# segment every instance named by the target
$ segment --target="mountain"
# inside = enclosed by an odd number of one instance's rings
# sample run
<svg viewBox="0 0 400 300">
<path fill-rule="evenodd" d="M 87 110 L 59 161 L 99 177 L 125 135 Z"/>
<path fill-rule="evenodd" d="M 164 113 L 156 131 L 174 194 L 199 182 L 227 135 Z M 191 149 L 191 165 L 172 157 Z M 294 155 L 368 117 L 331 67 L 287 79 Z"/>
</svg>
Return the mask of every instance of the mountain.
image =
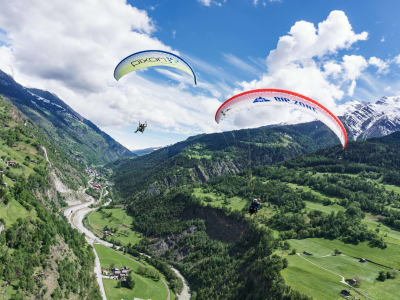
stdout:
<svg viewBox="0 0 400 300">
<path fill-rule="evenodd" d="M 59 98 L 50 92 L 32 88 L 26 88 L 14 81 L 14 79 L 0 70 L 0 94 L 9 99 L 22 112 L 31 120 L 40 127 L 64 149 L 72 156 L 85 163 L 94 164 L 102 164 L 113 161 L 120 158 L 134 156 L 131 152 L 101 130 L 94 124 L 81 116 Z"/>
<path fill-rule="evenodd" d="M 217 177 L 202 183 L 189 184 L 164 191 L 157 196 L 147 195 L 131 198 L 126 207 L 128 212 L 133 218 L 132 228 L 147 237 L 146 244 L 151 256 L 159 256 L 173 262 L 187 280 L 196 299 L 311 299 L 340 299 L 344 288 L 359 299 L 398 299 L 400 256 L 400 131 L 387 136 L 363 141 L 350 142 L 345 150 L 337 146 L 323 149 L 270 166 L 266 165 L 253 167 L 251 179 L 246 172 L 233 175 L 229 174 Z M 261 208 L 255 215 L 249 216 L 249 205 L 255 197 L 261 197 Z M 291 295 L 280 294 L 287 288 Z"/>
<path fill-rule="evenodd" d="M 284 126 L 269 126 L 253 129 L 248 129 L 222 133 L 206 134 L 191 137 L 184 141 L 158 150 L 134 160 L 119 160 L 112 165 L 115 170 L 115 179 L 118 183 L 118 187 L 123 196 L 140 191 L 145 191 L 151 194 L 157 194 L 165 189 L 173 186 L 195 182 L 204 182 L 219 175 L 230 174 L 236 174 L 252 166 L 261 165 L 269 165 L 337 144 L 337 138 L 324 126 L 319 122 L 312 122 L 303 124 Z M 368 103 L 352 102 L 346 114 L 340 117 L 348 132 L 349 141 L 353 140 L 384 136 L 400 129 L 400 97 L 384 97 L 374 103 Z"/>
<path fill-rule="evenodd" d="M 350 139 L 354 140 L 358 140 L 367 138 L 384 136 L 400 130 L 400 97 L 384 97 L 373 103 L 368 103 L 354 102 L 349 106 L 348 111 L 341 119 L 347 129 Z"/>
<path fill-rule="evenodd" d="M 0 95 L 0 262 L 0 289 L 1 299 L 102 299 L 93 273 L 95 258 L 83 235 L 69 225 L 62 212 L 68 198 L 78 199 L 78 193 L 59 194 L 57 187 L 71 187 L 77 189 L 87 183 L 82 166 L 69 156 L 39 128 L 25 117 L 19 110 Z"/>
<path fill-rule="evenodd" d="M 309 153 L 321 148 L 335 145 L 339 142 L 333 133 L 319 122 L 312 122 L 303 124 L 275 127 L 268 126 L 254 129 L 246 129 L 223 133 L 204 134 L 191 137 L 186 140 L 134 159 L 125 159 L 117 161 L 109 165 L 114 171 L 117 188 L 123 197 L 142 191 L 155 195 L 170 187 L 196 182 L 204 182 L 219 175 L 230 174 L 236 174 L 250 167 L 261 165 L 269 165 L 295 157 L 301 154 Z"/>
<path fill-rule="evenodd" d="M 150 147 L 148 148 L 135 150 L 131 150 L 132 153 L 138 156 L 142 156 L 150 153 L 157 150 L 161 149 L 163 147 Z"/>
</svg>

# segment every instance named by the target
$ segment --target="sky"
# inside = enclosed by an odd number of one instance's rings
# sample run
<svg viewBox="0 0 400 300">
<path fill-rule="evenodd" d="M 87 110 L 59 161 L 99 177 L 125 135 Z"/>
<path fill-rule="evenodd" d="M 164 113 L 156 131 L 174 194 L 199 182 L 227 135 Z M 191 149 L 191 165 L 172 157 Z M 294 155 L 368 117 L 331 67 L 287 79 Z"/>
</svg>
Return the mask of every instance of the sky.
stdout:
<svg viewBox="0 0 400 300">
<path fill-rule="evenodd" d="M 306 0 L 94 0 L 67 1 L 62 0 L 0 0 L 0 69 L 13 76 L 15 80 L 26 86 L 40 88 L 53 92 L 84 117 L 90 120 L 130 150 L 171 144 L 197 134 L 283 123 L 294 123 L 308 121 L 308 117 L 292 111 L 272 110 L 242 111 L 222 124 L 215 124 L 214 114 L 221 103 L 237 93 L 256 88 L 276 88 L 292 90 L 315 99 L 339 115 L 344 114 L 350 103 L 375 101 L 384 96 L 400 96 L 400 21 L 398 17 L 400 0 L 374 1 Z M 121 59 L 133 53 L 148 49 L 157 49 L 171 51 L 183 57 L 194 69 L 198 78 L 198 85 L 194 87 L 192 78 L 185 73 L 165 68 L 153 68 L 128 74 L 117 82 L 113 77 L 114 68 Z M 133 134 L 139 121 L 147 121 L 149 126 L 143 134 Z"/>
</svg>

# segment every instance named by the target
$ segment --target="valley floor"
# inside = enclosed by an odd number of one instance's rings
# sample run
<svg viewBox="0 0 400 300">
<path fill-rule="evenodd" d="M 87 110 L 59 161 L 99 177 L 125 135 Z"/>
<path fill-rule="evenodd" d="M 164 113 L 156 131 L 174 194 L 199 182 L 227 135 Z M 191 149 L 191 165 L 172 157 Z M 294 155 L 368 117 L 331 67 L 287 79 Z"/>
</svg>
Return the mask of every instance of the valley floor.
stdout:
<svg viewBox="0 0 400 300">
<path fill-rule="evenodd" d="M 102 269 L 108 269 L 112 265 L 121 268 L 126 265 L 135 271 L 141 266 L 153 269 L 158 273 L 158 271 L 143 261 L 139 261 L 119 251 L 118 248 L 111 243 L 103 240 L 98 237 L 103 224 L 99 224 L 100 218 L 96 218 L 96 209 L 89 206 L 101 202 L 101 198 L 107 197 L 107 190 L 96 203 L 92 197 L 88 197 L 89 201 L 79 204 L 74 203 L 63 212 L 72 226 L 84 234 L 88 243 L 93 246 L 93 249 L 96 256 L 96 262 L 95 271 L 102 295 L 105 300 L 110 300 L 129 299 L 133 297 L 139 297 L 137 298 L 159 300 L 163 299 L 172 300 L 176 298 L 175 294 L 169 289 L 168 284 L 161 273 L 161 280 L 157 281 L 138 275 L 133 271 L 133 277 L 135 282 L 135 286 L 133 290 L 123 287 L 117 287 L 118 281 L 109 277 L 102 275 Z M 121 227 L 123 231 L 121 237 L 123 241 L 136 243 L 140 240 L 140 236 L 138 236 L 124 225 Z M 184 289 L 178 298 L 184 300 L 190 299 L 190 289 L 181 274 L 176 269 L 172 268 L 184 281 Z M 119 215 L 113 220 L 119 222 L 119 225 L 123 225 L 124 220 L 129 222 L 129 217 L 120 209 L 107 209 Z M 90 230 L 84 226 L 83 220 L 88 213 L 90 217 L 89 220 L 95 218 L 90 225 Z M 93 231 L 98 235 L 97 237 L 92 231 L 93 226 L 98 229 Z M 111 201 L 111 199 L 102 205 L 107 206 Z"/>
</svg>

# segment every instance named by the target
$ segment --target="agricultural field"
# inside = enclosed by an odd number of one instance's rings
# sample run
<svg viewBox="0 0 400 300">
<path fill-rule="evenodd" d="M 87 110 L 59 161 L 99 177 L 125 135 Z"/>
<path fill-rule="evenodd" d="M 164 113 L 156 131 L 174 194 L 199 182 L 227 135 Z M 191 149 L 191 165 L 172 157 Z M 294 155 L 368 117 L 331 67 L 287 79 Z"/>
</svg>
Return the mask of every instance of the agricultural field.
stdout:
<svg viewBox="0 0 400 300">
<path fill-rule="evenodd" d="M 108 236 L 104 239 L 109 241 L 112 239 L 119 242 L 123 245 L 127 245 L 130 243 L 133 245 L 140 241 L 142 237 L 139 233 L 135 232 L 131 229 L 133 218 L 127 214 L 123 209 L 118 208 L 114 208 L 108 209 L 103 207 L 99 212 L 99 210 L 91 212 L 85 219 L 85 224 L 91 229 L 93 233 L 102 238 L 103 238 L 103 231 L 106 226 L 113 231 L 113 236 Z"/>
<path fill-rule="evenodd" d="M 164 300 L 167 296 L 167 290 L 162 280 L 154 281 L 152 279 L 141 276 L 135 273 L 139 269 L 140 263 L 135 261 L 129 257 L 125 256 L 114 250 L 101 245 L 96 244 L 94 246 L 99 257 L 102 269 L 109 268 L 112 264 L 116 267 L 121 268 L 124 266 L 130 267 L 134 271 L 133 276 L 135 283 L 133 290 L 123 287 L 117 287 L 117 280 L 104 278 L 103 281 L 107 298 L 111 300 L 132 299 L 135 297 L 143 299 Z M 171 290 L 171 299 L 175 299 L 175 297 Z M 154 270 L 154 268 L 146 264 L 145 266 Z"/>
<path fill-rule="evenodd" d="M 374 299 L 398 299 L 395 290 L 400 285 L 400 278 L 391 279 L 381 282 L 376 279 L 380 271 L 390 271 L 379 263 L 398 270 L 400 267 L 400 248 L 396 245 L 388 244 L 387 249 L 371 248 L 365 242 L 358 245 L 346 244 L 338 240 L 331 240 L 316 238 L 311 239 L 297 240 L 290 240 L 289 242 L 292 248 L 296 249 L 297 255 L 285 255 L 289 262 L 289 267 L 283 271 L 283 275 L 288 284 L 294 288 L 306 294 L 312 295 L 316 298 L 319 299 L 326 295 L 327 299 L 340 299 L 339 292 L 343 289 L 350 289 L 342 283 L 342 275 L 346 279 L 357 278 L 361 278 L 361 286 L 356 289 L 363 294 Z M 335 249 L 341 250 L 342 254 L 337 256 L 333 255 Z M 359 262 L 360 257 L 371 260 L 363 263 Z M 311 257 L 302 253 L 305 251 L 312 253 Z M 367 299 L 365 296 L 360 299 Z M 357 295 L 354 291 L 353 295 Z"/>
</svg>

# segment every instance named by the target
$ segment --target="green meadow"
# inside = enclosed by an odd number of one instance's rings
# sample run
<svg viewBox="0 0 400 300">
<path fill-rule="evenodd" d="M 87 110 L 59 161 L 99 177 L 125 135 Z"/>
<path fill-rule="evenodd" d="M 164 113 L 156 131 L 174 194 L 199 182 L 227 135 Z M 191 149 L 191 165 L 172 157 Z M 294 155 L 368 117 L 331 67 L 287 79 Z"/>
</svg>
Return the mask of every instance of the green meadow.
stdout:
<svg viewBox="0 0 400 300">
<path fill-rule="evenodd" d="M 139 269 L 140 264 L 114 250 L 98 244 L 95 244 L 94 246 L 99 257 L 102 269 L 108 268 L 113 264 L 119 268 L 126 266 L 130 267 L 134 271 L 133 276 L 135 283 L 133 290 L 123 287 L 117 288 L 117 280 L 111 279 L 103 278 L 103 282 L 108 300 L 132 299 L 135 297 L 143 299 L 164 300 L 167 298 L 167 291 L 165 286 L 161 280 L 155 281 L 149 278 L 143 277 L 135 273 Z M 171 299 L 175 298 L 171 290 Z M 156 270 L 148 265 L 145 266 Z"/>
<path fill-rule="evenodd" d="M 31 217 L 32 219 L 36 218 L 36 211 L 33 209 L 29 211 L 23 207 L 20 203 L 13 199 L 7 204 L 1 203 L 0 204 L 0 219 L 4 219 L 6 225 L 9 226 L 12 224 L 19 218 L 25 219 L 27 217 Z"/>
<path fill-rule="evenodd" d="M 133 218 L 127 214 L 123 209 L 117 208 L 105 209 L 107 208 L 102 208 L 102 212 L 98 211 L 94 211 L 89 214 L 85 220 L 85 222 L 96 235 L 102 238 L 103 236 L 102 232 L 106 225 L 116 231 L 112 237 L 109 236 L 105 239 L 108 240 L 113 239 L 119 241 L 121 244 L 126 245 L 130 243 L 135 244 L 140 241 L 142 237 L 139 233 L 135 232 L 131 229 Z"/>
</svg>

